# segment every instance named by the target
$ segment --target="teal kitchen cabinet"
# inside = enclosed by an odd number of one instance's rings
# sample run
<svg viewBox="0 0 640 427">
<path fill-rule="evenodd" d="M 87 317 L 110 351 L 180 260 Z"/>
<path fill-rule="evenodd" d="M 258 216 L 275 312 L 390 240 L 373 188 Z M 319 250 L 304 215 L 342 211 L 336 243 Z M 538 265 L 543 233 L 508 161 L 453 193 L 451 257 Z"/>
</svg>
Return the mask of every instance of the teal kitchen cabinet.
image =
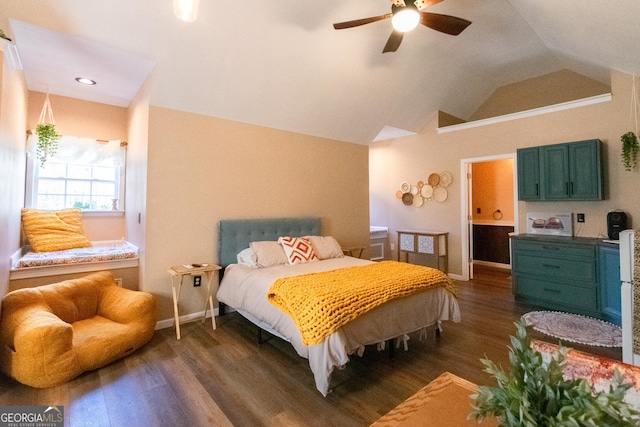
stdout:
<svg viewBox="0 0 640 427">
<path fill-rule="evenodd" d="M 602 175 L 601 140 L 589 140 L 527 148 L 518 150 L 518 200 L 602 200 Z M 538 168 L 536 174 L 536 151 Z"/>
<path fill-rule="evenodd" d="M 603 319 L 615 324 L 621 325 L 621 290 L 620 265 L 619 244 L 602 242 L 598 246 L 599 275 L 600 285 L 600 294 L 601 296 L 600 309 Z"/>
<path fill-rule="evenodd" d="M 597 239 L 531 235 L 512 236 L 512 270 L 513 290 L 516 300 L 539 307 L 579 314 L 600 318 L 600 291 L 598 284 Z"/>
<path fill-rule="evenodd" d="M 517 149 L 517 160 L 518 164 L 517 168 L 518 178 L 518 196 L 519 200 L 540 200 L 541 196 L 540 189 L 540 170 L 539 151 L 538 147 L 531 147 L 533 148 Z"/>
<path fill-rule="evenodd" d="M 569 149 L 568 144 L 557 144 L 553 145 L 540 147 L 541 164 L 543 180 L 542 182 L 544 197 L 545 200 L 565 200 L 570 198 L 569 183 Z"/>
</svg>

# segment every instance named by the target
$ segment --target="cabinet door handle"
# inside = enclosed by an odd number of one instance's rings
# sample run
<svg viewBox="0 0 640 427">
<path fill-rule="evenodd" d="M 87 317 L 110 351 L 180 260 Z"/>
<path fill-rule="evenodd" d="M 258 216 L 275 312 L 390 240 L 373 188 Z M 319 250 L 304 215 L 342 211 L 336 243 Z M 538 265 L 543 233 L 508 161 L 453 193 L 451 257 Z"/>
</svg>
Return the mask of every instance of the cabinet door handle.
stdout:
<svg viewBox="0 0 640 427">
<path fill-rule="evenodd" d="M 559 294 L 561 293 L 561 291 L 556 289 L 544 288 L 544 290 L 545 292 L 549 292 Z"/>
<path fill-rule="evenodd" d="M 537 197 L 539 194 L 539 185 L 537 182 L 535 185 L 535 193 Z"/>
<path fill-rule="evenodd" d="M 570 187 L 571 193 L 569 194 L 573 195 L 574 193 L 574 184 L 575 183 L 571 182 Z"/>
<path fill-rule="evenodd" d="M 559 247 L 553 247 L 547 246 L 543 246 L 543 249 L 548 250 L 556 250 L 556 251 L 560 249 Z"/>
<path fill-rule="evenodd" d="M 567 194 L 568 196 L 569 192 L 569 183 L 567 182 L 565 182 L 565 194 Z"/>
<path fill-rule="evenodd" d="M 558 269 L 561 267 L 557 265 L 543 264 L 542 266 L 546 268 L 551 268 Z"/>
</svg>

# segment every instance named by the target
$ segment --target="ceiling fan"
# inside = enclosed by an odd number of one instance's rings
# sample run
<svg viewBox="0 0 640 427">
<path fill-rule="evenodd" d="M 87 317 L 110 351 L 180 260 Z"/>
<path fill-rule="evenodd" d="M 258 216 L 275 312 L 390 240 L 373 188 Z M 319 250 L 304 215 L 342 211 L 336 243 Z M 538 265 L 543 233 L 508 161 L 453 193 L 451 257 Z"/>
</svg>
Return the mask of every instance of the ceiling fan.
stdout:
<svg viewBox="0 0 640 427">
<path fill-rule="evenodd" d="M 391 13 L 372 17 L 332 24 L 336 30 L 355 27 L 371 23 L 390 18 L 392 19 L 393 30 L 383 50 L 383 53 L 396 51 L 402 41 L 404 32 L 410 31 L 420 24 L 430 28 L 447 34 L 456 36 L 472 23 L 468 20 L 448 15 L 425 12 L 423 10 L 444 0 L 417 0 L 413 3 L 408 0 L 392 0 Z"/>
</svg>

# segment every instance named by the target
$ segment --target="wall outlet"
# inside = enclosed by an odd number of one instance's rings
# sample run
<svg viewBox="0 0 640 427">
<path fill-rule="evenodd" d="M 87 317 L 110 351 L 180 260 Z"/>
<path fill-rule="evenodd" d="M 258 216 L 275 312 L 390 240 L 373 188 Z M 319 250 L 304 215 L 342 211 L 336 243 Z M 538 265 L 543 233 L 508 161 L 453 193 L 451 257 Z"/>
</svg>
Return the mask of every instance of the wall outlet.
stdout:
<svg viewBox="0 0 640 427">
<path fill-rule="evenodd" d="M 585 214 L 583 213 L 577 213 L 577 222 L 580 223 L 584 223 L 585 221 Z"/>
<path fill-rule="evenodd" d="M 395 245 L 396 244 L 392 243 L 390 244 L 390 248 L 392 251 L 395 250 Z"/>
<path fill-rule="evenodd" d="M 194 276 L 194 287 L 198 287 L 201 286 L 201 276 Z"/>
</svg>

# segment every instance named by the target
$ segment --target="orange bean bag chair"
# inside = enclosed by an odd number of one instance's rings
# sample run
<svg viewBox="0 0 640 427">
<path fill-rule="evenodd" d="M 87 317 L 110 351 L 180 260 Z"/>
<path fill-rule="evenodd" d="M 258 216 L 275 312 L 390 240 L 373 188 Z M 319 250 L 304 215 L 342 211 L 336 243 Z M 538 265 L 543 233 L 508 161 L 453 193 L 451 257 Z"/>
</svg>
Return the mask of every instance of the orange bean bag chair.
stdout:
<svg viewBox="0 0 640 427">
<path fill-rule="evenodd" d="M 69 381 L 86 371 L 97 369 L 129 354 L 146 344 L 153 336 L 156 322 L 155 301 L 151 294 L 118 287 L 109 271 L 90 274 L 80 278 L 43 286 L 16 290 L 7 294 L 2 301 L 0 320 L 0 368 L 5 374 L 26 385 L 41 388 L 56 386 Z"/>
</svg>

